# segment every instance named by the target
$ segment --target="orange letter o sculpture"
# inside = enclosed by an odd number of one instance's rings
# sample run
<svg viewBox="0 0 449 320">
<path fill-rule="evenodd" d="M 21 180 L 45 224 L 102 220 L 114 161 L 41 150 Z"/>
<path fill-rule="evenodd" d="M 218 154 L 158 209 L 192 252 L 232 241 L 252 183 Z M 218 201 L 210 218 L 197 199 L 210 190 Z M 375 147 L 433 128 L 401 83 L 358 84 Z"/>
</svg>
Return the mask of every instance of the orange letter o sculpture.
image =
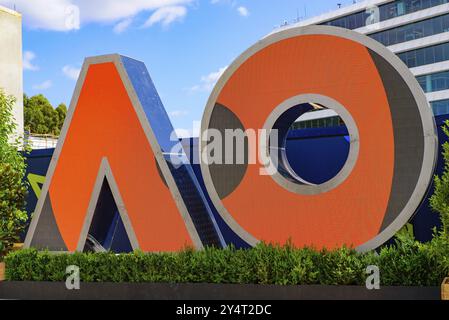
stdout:
<svg viewBox="0 0 449 320">
<path fill-rule="evenodd" d="M 268 36 L 241 55 L 225 72 L 211 94 L 202 121 L 201 132 L 216 129 L 223 133 L 226 129 L 254 130 L 280 128 L 285 115 L 298 116 L 302 111 L 295 113 L 293 107 L 310 103 L 331 108 L 345 121 L 350 135 L 350 151 L 345 165 L 334 178 L 321 185 L 310 184 L 297 177 L 289 177 L 281 172 L 270 175 L 260 175 L 261 165 L 247 162 L 239 164 L 209 164 L 202 162 L 201 167 L 207 189 L 218 212 L 235 233 L 252 246 L 260 241 L 280 243 L 290 240 L 296 246 L 312 246 L 316 248 L 334 248 L 345 245 L 365 251 L 378 247 L 392 237 L 413 215 L 425 196 L 434 170 L 438 142 L 432 113 L 425 96 L 411 72 L 394 54 L 374 40 L 352 31 L 322 26 L 311 26 L 300 28 L 291 28 Z M 200 151 L 204 153 L 209 141 L 201 141 Z"/>
</svg>

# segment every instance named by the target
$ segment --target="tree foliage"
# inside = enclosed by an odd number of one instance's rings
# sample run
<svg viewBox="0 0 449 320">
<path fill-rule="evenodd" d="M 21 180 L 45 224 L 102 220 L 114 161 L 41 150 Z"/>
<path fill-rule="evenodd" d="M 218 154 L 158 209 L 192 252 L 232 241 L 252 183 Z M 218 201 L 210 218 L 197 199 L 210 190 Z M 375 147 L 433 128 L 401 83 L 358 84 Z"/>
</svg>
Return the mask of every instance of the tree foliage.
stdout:
<svg viewBox="0 0 449 320">
<path fill-rule="evenodd" d="M 444 165 L 444 170 L 442 176 L 435 176 L 434 180 L 435 190 L 430 200 L 430 203 L 433 210 L 439 213 L 441 222 L 442 222 L 441 236 L 449 240 L 449 172 L 449 142 L 447 141 L 442 145 L 443 149 Z M 449 137 L 449 121 L 446 121 L 442 128 L 446 136 Z"/>
<path fill-rule="evenodd" d="M 46 97 L 41 94 L 30 97 L 24 94 L 24 113 L 25 129 L 31 133 L 36 134 L 46 134 L 59 135 L 66 116 L 67 110 L 66 105 L 62 103 L 55 109 Z"/>
<path fill-rule="evenodd" d="M 19 241 L 20 235 L 23 231 L 25 227 L 27 219 L 27 215 L 25 211 L 25 200 L 27 192 L 27 186 L 24 180 L 26 166 L 24 156 L 19 152 L 19 148 L 22 144 L 20 138 L 12 139 L 16 128 L 12 112 L 15 101 L 13 97 L 7 96 L 0 90 L 0 259 L 12 247 L 14 243 Z"/>
</svg>

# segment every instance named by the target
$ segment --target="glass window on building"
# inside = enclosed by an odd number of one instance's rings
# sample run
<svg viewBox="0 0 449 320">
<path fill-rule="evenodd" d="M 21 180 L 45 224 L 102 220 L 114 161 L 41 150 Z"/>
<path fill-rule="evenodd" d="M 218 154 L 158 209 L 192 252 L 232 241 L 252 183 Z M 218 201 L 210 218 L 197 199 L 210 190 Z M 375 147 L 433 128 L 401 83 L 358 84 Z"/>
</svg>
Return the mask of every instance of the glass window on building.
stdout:
<svg viewBox="0 0 449 320">
<path fill-rule="evenodd" d="M 383 21 L 429 8 L 443 4 L 448 3 L 449 0 L 398 0 L 379 6 L 379 20 Z M 350 15 L 322 23 L 322 25 L 327 25 L 351 29 L 355 29 L 363 27 L 370 23 L 372 23 L 370 17 L 370 13 L 366 11 L 359 11 L 361 12 L 354 13 Z"/>
<path fill-rule="evenodd" d="M 449 71 L 442 71 L 444 72 L 440 72 L 432 74 L 425 75 L 417 77 L 418 82 L 426 93 L 444 90 L 448 90 L 449 88 Z"/>
<path fill-rule="evenodd" d="M 431 102 L 431 106 L 433 110 L 435 116 L 447 114 L 449 114 L 449 99 L 445 99 L 447 100 L 443 100 Z"/>
<path fill-rule="evenodd" d="M 390 19 L 407 14 L 430 8 L 439 5 L 443 4 L 448 2 L 448 0 L 401 0 L 397 1 L 394 1 L 386 4 L 379 7 L 380 11 L 380 20 L 382 21 Z"/>
<path fill-rule="evenodd" d="M 410 68 L 416 67 L 424 65 L 436 63 L 449 60 L 449 43 L 444 43 L 442 44 L 436 45 L 409 51 L 398 54 L 398 57 Z"/>
<path fill-rule="evenodd" d="M 386 46 L 388 46 L 425 37 L 449 31 L 449 14 L 444 15 L 421 21 L 410 24 L 387 30 L 376 33 L 370 34 L 369 36 Z"/>
<path fill-rule="evenodd" d="M 334 117 L 323 118 L 296 122 L 292 125 L 291 129 L 297 130 L 296 129 L 318 128 L 325 128 L 332 127 L 345 126 L 345 125 L 342 119 L 338 116 L 334 116 Z"/>
</svg>

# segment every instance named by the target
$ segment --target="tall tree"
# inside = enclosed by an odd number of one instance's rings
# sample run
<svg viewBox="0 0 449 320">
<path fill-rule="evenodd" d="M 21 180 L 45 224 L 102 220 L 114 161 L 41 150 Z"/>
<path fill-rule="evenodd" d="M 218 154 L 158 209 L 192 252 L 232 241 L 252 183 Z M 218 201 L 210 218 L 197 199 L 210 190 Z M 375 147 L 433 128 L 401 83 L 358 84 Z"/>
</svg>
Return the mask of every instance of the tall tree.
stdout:
<svg viewBox="0 0 449 320">
<path fill-rule="evenodd" d="M 58 127 L 59 131 L 58 134 L 60 134 L 60 130 L 61 130 L 67 114 L 67 108 L 65 104 L 63 103 L 62 103 L 55 109 L 58 115 Z"/>
<path fill-rule="evenodd" d="M 0 261 L 2 256 L 8 252 L 14 243 L 19 241 L 21 231 L 22 233 L 26 225 L 27 215 L 24 209 L 25 205 L 25 199 L 27 191 L 26 184 L 24 179 L 26 167 L 24 157 L 18 150 L 23 145 L 20 139 L 11 142 L 11 137 L 15 131 L 16 125 L 13 119 L 13 107 L 15 103 L 15 99 L 11 96 L 7 96 L 0 89 Z"/>
<path fill-rule="evenodd" d="M 41 94 L 30 97 L 24 95 L 24 111 L 25 129 L 34 134 L 46 134 L 59 135 L 63 123 L 67 112 L 67 108 L 64 104 L 60 104 L 55 110 L 47 98 Z"/>
</svg>

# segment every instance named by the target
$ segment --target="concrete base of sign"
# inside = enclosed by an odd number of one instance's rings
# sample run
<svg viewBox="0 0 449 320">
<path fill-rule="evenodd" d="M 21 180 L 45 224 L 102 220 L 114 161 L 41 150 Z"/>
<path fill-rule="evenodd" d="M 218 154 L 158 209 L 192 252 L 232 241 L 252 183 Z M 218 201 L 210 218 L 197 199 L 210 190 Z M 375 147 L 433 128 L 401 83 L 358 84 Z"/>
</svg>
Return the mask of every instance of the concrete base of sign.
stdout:
<svg viewBox="0 0 449 320">
<path fill-rule="evenodd" d="M 326 286 L 322 285 L 300 286 L 256 285 L 212 284 L 166 284 L 144 283 L 81 283 L 80 290 L 67 290 L 64 283 L 58 282 L 13 282 L 5 281 L 0 283 L 0 299 L 20 299 L 31 300 L 35 299 L 78 300 L 101 300 L 105 299 L 124 300 L 130 299 L 147 300 L 441 300 L 441 287 L 383 287 L 379 290 L 368 290 L 364 287 L 356 286 Z"/>
</svg>

